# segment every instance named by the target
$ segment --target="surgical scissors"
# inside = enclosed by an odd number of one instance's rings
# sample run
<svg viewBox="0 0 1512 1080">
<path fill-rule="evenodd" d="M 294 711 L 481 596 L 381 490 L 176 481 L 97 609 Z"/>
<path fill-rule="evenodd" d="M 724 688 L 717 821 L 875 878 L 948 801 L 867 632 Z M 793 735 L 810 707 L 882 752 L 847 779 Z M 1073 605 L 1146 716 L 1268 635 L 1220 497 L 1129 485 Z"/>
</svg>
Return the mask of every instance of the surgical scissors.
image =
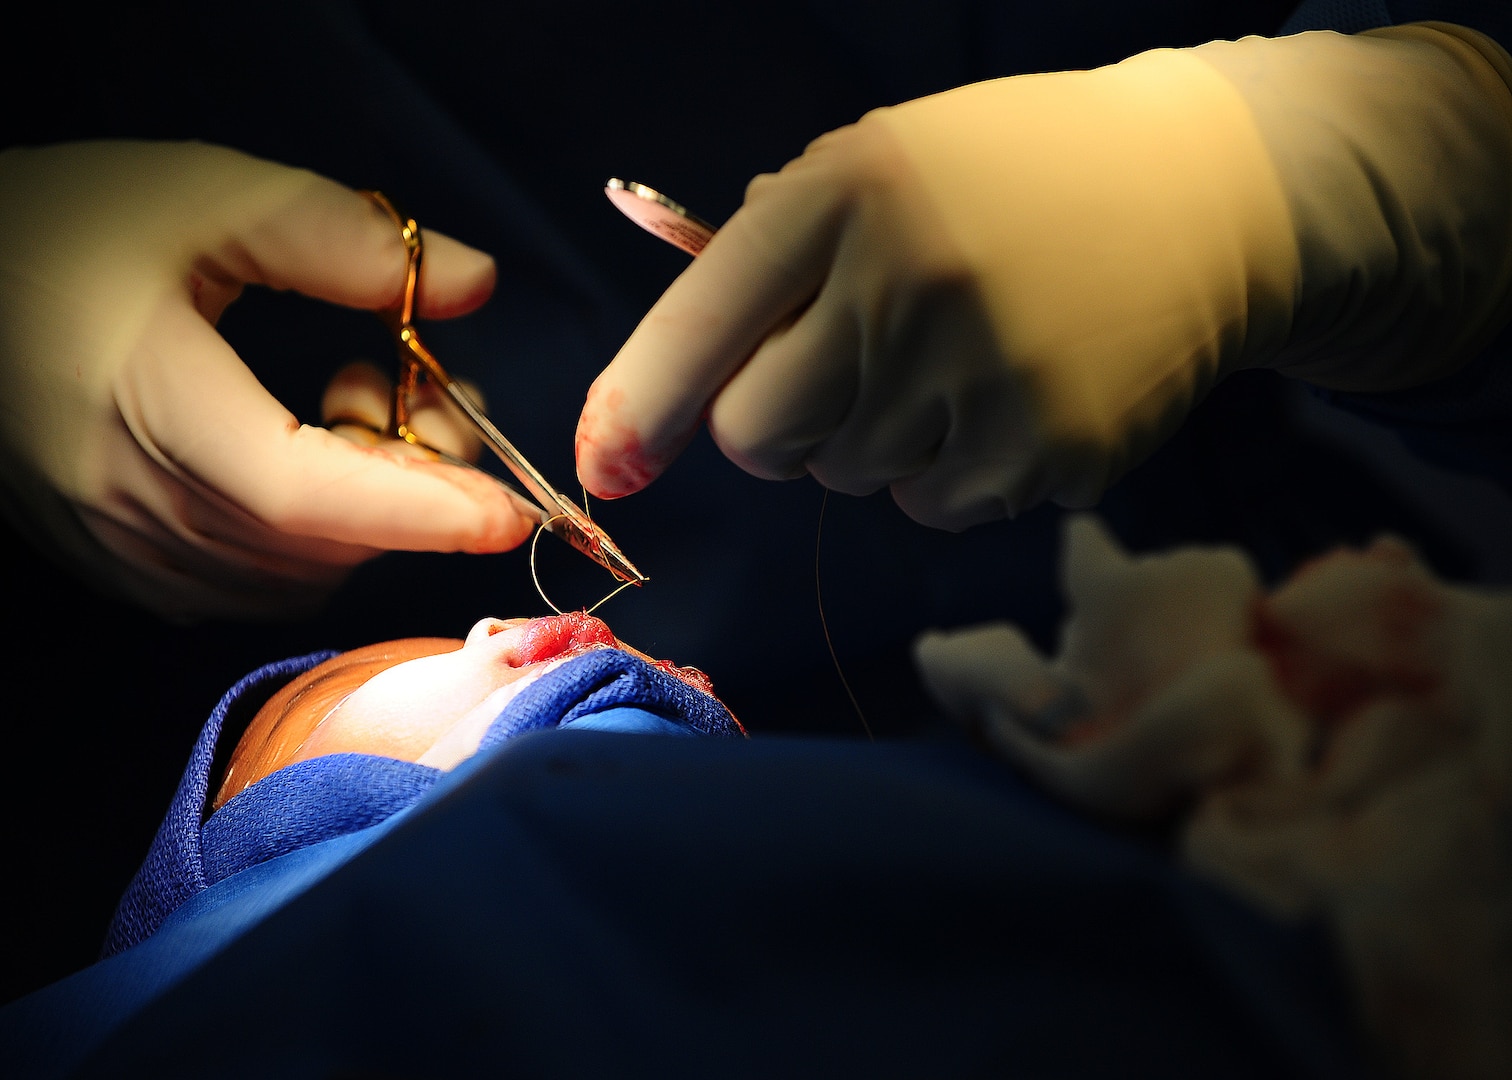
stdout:
<svg viewBox="0 0 1512 1080">
<path fill-rule="evenodd" d="M 544 512 L 541 526 L 608 570 L 620 581 L 639 586 L 648 580 L 580 507 L 558 492 L 489 419 L 475 399 L 450 376 L 431 351 L 422 342 L 413 323 L 417 286 L 423 251 L 421 230 L 414 218 L 401 213 L 387 196 L 373 189 L 363 193 L 389 215 L 402 235 L 407 255 L 407 271 L 402 299 L 397 306 L 378 313 L 395 338 L 400 366 L 387 435 L 429 449 L 409 427 L 409 399 L 422 375 L 429 378 L 458 406 L 486 445 L 496 454 Z M 468 464 L 449 455 L 440 455 L 453 463 Z"/>
</svg>

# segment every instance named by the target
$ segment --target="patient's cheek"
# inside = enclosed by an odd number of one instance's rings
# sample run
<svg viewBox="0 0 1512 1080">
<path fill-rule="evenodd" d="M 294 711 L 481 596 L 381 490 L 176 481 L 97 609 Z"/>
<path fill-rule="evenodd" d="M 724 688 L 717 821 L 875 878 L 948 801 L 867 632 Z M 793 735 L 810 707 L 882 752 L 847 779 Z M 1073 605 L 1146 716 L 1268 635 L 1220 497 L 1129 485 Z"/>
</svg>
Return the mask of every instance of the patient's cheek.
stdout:
<svg viewBox="0 0 1512 1080">
<path fill-rule="evenodd" d="M 429 747 L 437 736 L 439 725 L 432 716 L 421 713 L 387 710 L 380 712 L 358 709 L 339 708 L 307 737 L 294 760 L 304 760 L 339 753 L 359 753 L 379 755 L 413 761 Z"/>
<path fill-rule="evenodd" d="M 415 759 L 418 763 L 443 770 L 450 770 L 477 752 L 484 736 L 513 699 L 548 672 L 564 661 L 558 660 L 535 665 L 523 670 L 519 678 L 497 689 L 441 732 L 426 751 Z"/>
<path fill-rule="evenodd" d="M 337 753 L 367 753 L 416 762 L 453 724 L 496 688 L 496 683 L 486 680 L 486 672 L 475 670 L 460 660 L 461 652 L 412 660 L 388 669 L 372 677 L 329 712 L 304 742 L 296 761 Z"/>
</svg>

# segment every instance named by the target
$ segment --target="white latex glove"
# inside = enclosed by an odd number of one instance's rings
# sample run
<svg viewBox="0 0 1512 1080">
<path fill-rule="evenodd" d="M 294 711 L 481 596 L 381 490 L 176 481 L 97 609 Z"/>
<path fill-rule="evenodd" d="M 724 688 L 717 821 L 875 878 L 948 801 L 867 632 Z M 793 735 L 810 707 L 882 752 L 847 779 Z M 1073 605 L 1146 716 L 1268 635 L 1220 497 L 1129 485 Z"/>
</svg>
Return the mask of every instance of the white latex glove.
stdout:
<svg viewBox="0 0 1512 1080">
<path fill-rule="evenodd" d="M 0 264 L 0 441 L 6 465 L 0 487 L 7 515 L 45 550 L 90 581 L 170 618 L 277 615 L 313 608 L 359 563 L 389 549 L 489 552 L 513 548 L 529 536 L 534 521 L 503 490 L 481 473 L 353 442 L 299 421 L 266 391 L 215 328 L 218 318 L 247 284 L 293 290 L 353 308 L 383 309 L 400 298 L 405 268 L 403 244 L 391 220 L 358 193 L 317 175 L 200 143 L 100 141 L 6 150 L 0 157 L 0 200 L 10 253 Z M 427 233 L 419 299 L 420 315 L 440 319 L 469 312 L 489 298 L 496 275 L 491 257 L 435 233 Z M 332 389 L 339 404 L 355 392 L 343 376 Z M 467 453 L 466 441 L 438 432 L 439 441 Z M 371 406 L 340 410 L 365 416 Z"/>
<path fill-rule="evenodd" d="M 1322 32 L 1147 52 L 1106 68 L 992 80 L 876 111 L 819 139 L 780 172 L 755 179 L 741 207 L 660 299 L 590 390 L 578 430 L 578 475 L 591 493 L 608 499 L 641 490 L 668 466 L 704 420 L 723 453 L 752 474 L 776 479 L 810 473 L 829 488 L 860 495 L 889 484 L 899 505 L 918 521 L 955 530 L 1048 500 L 1083 507 L 1163 440 L 1218 379 L 1239 368 L 1269 365 L 1332 387 L 1369 391 L 1414 386 L 1456 369 L 1506 319 L 1512 269 L 1512 65 L 1494 42 L 1464 29 L 1422 24 L 1350 36 Z"/>
</svg>

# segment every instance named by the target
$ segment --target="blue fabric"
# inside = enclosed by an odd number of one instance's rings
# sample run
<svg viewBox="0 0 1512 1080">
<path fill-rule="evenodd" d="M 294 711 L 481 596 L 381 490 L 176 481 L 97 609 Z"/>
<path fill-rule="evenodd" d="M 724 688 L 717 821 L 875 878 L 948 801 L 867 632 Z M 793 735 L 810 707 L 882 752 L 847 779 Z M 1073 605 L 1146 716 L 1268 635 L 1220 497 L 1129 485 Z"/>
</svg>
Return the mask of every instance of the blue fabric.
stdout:
<svg viewBox="0 0 1512 1080">
<path fill-rule="evenodd" d="M 632 704 L 685 725 L 694 733 L 706 735 L 734 735 L 738 727 L 726 709 L 715 699 L 618 650 L 602 650 L 589 653 L 528 686 L 515 698 L 481 738 L 480 749 L 487 748 L 530 730 L 551 727 L 623 704 Z"/>
<path fill-rule="evenodd" d="M 213 962 L 226 947 L 312 885 L 325 878 L 403 819 L 403 811 L 372 828 L 333 838 L 249 868 L 191 896 L 164 919 L 151 937 L 0 1009 L 0 1059 L 9 1078 L 69 1076 L 81 1060 L 119 1026 L 198 969 Z"/>
<path fill-rule="evenodd" d="M 600 712 L 584 715 L 558 725 L 560 730 L 612 732 L 685 736 L 693 736 L 699 733 L 674 719 L 661 716 L 645 710 L 621 706 L 607 709 Z"/>
<path fill-rule="evenodd" d="M 351 753 L 330 755 L 290 765 L 253 784 L 204 821 L 214 756 L 229 715 L 240 710 L 244 723 L 279 686 L 337 653 L 321 652 L 266 665 L 238 682 L 220 701 L 201 732 L 169 810 L 138 873 L 130 883 L 108 931 L 102 955 L 111 956 L 150 937 L 173 911 L 202 890 L 251 867 L 301 848 L 374 826 L 415 802 L 440 780 L 441 770 L 386 757 Z M 724 705 L 633 655 L 616 649 L 598 649 L 568 661 L 539 678 L 510 700 L 482 737 L 480 752 L 527 732 L 609 713 L 596 726 L 609 731 L 659 731 L 670 725 L 698 735 L 738 736 L 744 733 Z"/>
<path fill-rule="evenodd" d="M 208 793 L 209 775 L 222 729 L 233 710 L 250 706 L 253 711 L 280 686 L 294 676 L 337 654 L 326 651 L 275 662 L 258 668 L 233 685 L 219 701 L 197 738 L 179 785 L 141 868 L 128 886 L 107 932 L 101 954 L 108 956 L 150 935 L 170 912 L 207 884 L 200 855 L 200 831 Z"/>
<path fill-rule="evenodd" d="M 252 866 L 305 846 L 375 825 L 415 802 L 443 774 L 436 768 L 374 755 L 349 753 L 324 756 L 284 767 L 230 799 L 205 822 L 200 831 L 204 883 L 207 887 Z"/>
<path fill-rule="evenodd" d="M 381 825 L 268 861 L 203 891 L 143 944 L 0 1013 L 0 1053 L 19 1077 L 152 1075 L 252 1077 L 407 1076 L 927 1076 L 1364 1078 L 1326 943 L 1313 927 L 1277 925 L 1178 868 L 1158 842 L 1116 833 L 1052 804 L 960 740 L 672 739 L 548 730 L 526 734 L 464 763 L 414 805 Z"/>
</svg>

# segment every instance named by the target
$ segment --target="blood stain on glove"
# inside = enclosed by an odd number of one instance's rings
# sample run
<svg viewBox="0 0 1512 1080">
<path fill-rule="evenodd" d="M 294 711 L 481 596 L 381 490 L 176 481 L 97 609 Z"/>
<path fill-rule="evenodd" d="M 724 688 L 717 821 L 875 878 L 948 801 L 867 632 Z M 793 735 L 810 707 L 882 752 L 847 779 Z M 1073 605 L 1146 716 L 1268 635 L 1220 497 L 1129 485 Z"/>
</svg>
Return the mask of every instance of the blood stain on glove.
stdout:
<svg viewBox="0 0 1512 1080">
<path fill-rule="evenodd" d="M 624 403 L 625 393 L 622 388 L 603 390 L 596 386 L 590 388 L 575 438 L 575 454 L 581 480 L 593 495 L 602 498 L 617 498 L 640 491 L 661 474 L 676 454 L 653 454 L 646 449 L 637 430 L 616 417 Z"/>
</svg>

